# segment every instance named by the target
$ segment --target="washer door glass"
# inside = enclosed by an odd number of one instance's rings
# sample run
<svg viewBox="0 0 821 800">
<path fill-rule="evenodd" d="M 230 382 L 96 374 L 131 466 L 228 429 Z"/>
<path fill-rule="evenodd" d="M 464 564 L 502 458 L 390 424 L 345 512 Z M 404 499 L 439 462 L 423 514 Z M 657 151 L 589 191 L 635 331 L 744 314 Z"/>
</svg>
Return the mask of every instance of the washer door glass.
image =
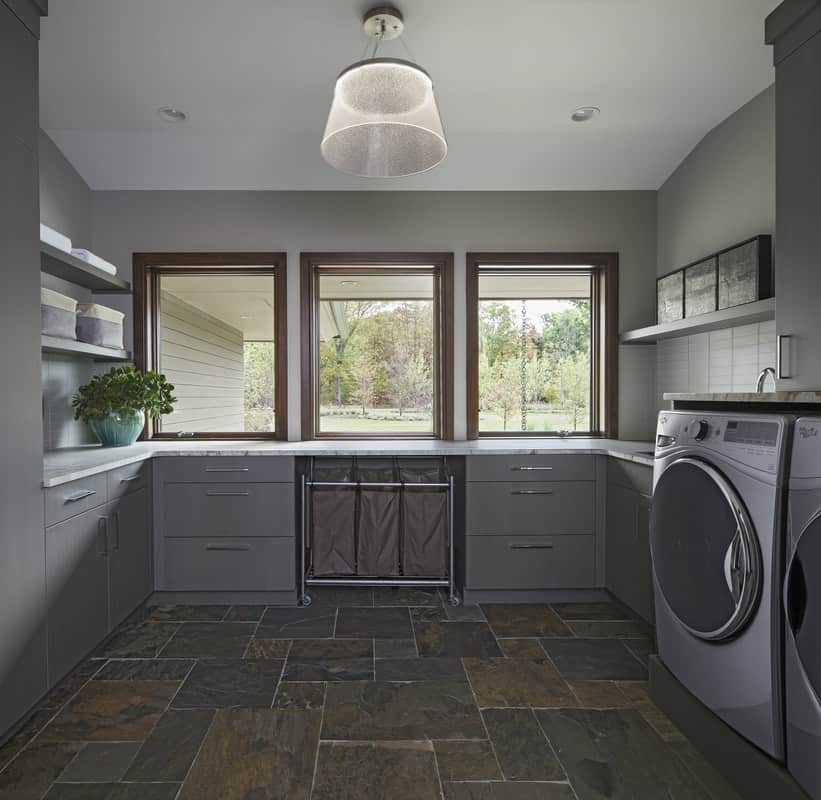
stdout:
<svg viewBox="0 0 821 800">
<path fill-rule="evenodd" d="M 656 581 L 668 605 L 681 624 L 694 635 L 702 639 L 717 640 L 731 637 L 741 630 L 755 609 L 760 591 L 761 565 L 759 548 L 750 518 L 736 492 L 719 471 L 705 462 L 691 458 L 681 458 L 671 464 L 661 475 L 654 492 L 651 520 L 651 553 Z"/>
<path fill-rule="evenodd" d="M 796 550 L 788 571 L 786 599 L 788 621 L 804 671 L 816 695 L 821 697 L 821 637 L 819 633 L 821 622 L 821 598 L 819 582 L 821 575 L 821 518 L 817 517 L 807 527 L 800 536 Z"/>
</svg>

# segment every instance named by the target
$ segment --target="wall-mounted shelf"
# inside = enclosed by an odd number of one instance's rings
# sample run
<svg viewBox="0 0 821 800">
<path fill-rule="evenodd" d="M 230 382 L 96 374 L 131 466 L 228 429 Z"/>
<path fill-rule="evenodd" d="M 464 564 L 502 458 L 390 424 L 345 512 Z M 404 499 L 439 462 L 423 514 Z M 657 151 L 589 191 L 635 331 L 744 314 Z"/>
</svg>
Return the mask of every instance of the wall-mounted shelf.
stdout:
<svg viewBox="0 0 821 800">
<path fill-rule="evenodd" d="M 719 329 L 761 322 L 774 319 L 776 302 L 774 297 L 693 317 L 633 330 L 622 333 L 620 339 L 621 344 L 650 344 L 661 340 L 711 331 Z"/>
<path fill-rule="evenodd" d="M 41 271 L 59 278 L 89 289 L 94 293 L 117 294 L 127 294 L 131 292 L 131 285 L 117 276 L 111 275 L 76 257 L 41 241 L 40 245 L 41 261 Z"/>
<path fill-rule="evenodd" d="M 41 351 L 49 353 L 55 353 L 93 359 L 102 362 L 132 362 L 132 354 L 127 350 L 108 348 L 68 339 L 42 335 L 41 340 Z"/>
</svg>

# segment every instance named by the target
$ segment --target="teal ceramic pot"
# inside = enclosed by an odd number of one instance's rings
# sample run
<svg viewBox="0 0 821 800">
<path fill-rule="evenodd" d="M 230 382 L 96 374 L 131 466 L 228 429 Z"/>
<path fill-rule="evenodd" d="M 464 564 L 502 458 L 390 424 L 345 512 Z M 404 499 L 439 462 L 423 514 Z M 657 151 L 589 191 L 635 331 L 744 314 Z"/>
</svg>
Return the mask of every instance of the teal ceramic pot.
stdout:
<svg viewBox="0 0 821 800">
<path fill-rule="evenodd" d="M 136 412 L 122 415 L 113 413 L 104 418 L 91 421 L 90 426 L 100 441 L 103 447 L 116 447 L 132 445 L 136 441 L 143 429 L 145 422 L 144 412 Z"/>
</svg>

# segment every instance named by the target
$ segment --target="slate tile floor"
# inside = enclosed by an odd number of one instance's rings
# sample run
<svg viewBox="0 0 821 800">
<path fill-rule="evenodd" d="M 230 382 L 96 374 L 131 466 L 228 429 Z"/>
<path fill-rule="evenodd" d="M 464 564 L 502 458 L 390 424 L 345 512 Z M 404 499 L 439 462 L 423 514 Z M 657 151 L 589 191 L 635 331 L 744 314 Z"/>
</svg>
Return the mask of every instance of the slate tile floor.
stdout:
<svg viewBox="0 0 821 800">
<path fill-rule="evenodd" d="M 615 603 L 449 607 L 437 591 L 356 589 L 313 592 L 314 604 L 306 609 L 254 606 L 183 606 L 142 609 L 44 699 L 13 737 L 0 747 L 0 800 L 468 800 L 738 800 L 737 796 L 651 701 L 646 691 L 646 658 L 654 650 L 651 630 Z"/>
</svg>

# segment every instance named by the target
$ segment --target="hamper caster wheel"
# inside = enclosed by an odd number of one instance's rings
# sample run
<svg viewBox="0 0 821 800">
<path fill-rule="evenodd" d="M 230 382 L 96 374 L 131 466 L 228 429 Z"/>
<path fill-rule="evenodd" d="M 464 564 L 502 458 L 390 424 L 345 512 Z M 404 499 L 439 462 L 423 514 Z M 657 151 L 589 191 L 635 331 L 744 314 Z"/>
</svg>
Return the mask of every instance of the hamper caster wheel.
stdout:
<svg viewBox="0 0 821 800">
<path fill-rule="evenodd" d="M 453 595 L 455 596 L 450 597 L 448 603 L 453 607 L 459 607 L 462 602 L 461 598 L 457 595 Z"/>
<path fill-rule="evenodd" d="M 302 597 L 302 599 L 301 603 L 302 607 L 307 607 L 311 606 L 312 603 L 312 599 L 310 595 L 307 594 Z"/>
</svg>

